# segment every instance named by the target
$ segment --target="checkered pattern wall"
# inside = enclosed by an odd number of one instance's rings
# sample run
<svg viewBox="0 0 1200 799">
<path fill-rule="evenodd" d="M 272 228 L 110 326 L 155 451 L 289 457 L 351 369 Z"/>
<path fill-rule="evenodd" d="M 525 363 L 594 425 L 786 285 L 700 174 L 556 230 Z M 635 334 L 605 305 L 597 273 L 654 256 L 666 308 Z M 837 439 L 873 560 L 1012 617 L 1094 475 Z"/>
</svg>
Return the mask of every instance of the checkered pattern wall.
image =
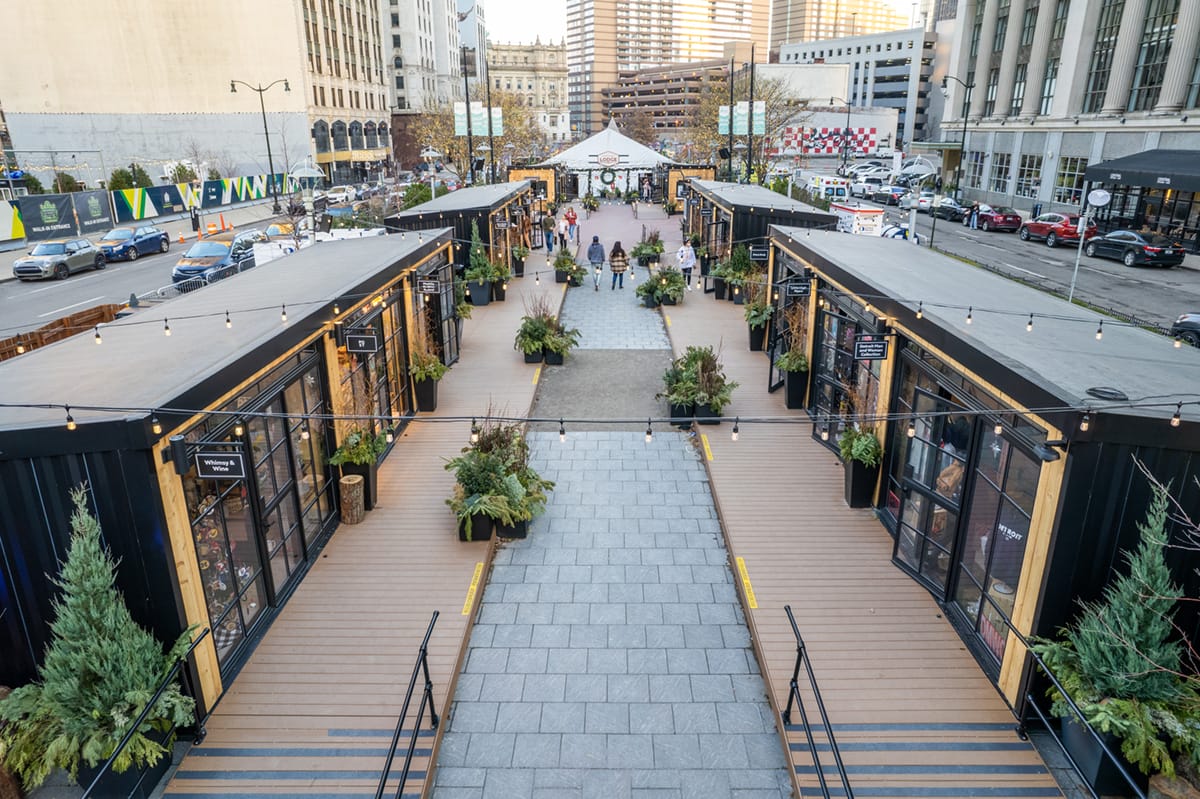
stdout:
<svg viewBox="0 0 1200 799">
<path fill-rule="evenodd" d="M 805 154 L 818 155 L 826 154 L 835 155 L 842 153 L 844 128 L 838 127 L 789 127 L 785 128 L 783 134 L 770 151 L 770 155 L 778 155 L 792 147 Z M 851 155 L 869 155 L 875 153 L 878 145 L 877 128 L 850 128 Z"/>
</svg>

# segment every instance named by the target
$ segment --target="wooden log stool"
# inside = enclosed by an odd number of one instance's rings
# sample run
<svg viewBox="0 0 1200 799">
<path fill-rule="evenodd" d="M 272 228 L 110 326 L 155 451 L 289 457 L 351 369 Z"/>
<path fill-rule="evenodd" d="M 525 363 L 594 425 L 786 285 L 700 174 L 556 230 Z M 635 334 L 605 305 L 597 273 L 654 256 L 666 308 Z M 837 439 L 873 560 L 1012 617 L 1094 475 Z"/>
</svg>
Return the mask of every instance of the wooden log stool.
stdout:
<svg viewBox="0 0 1200 799">
<path fill-rule="evenodd" d="M 341 521 L 346 524 L 357 524 L 363 520 L 365 513 L 365 481 L 361 475 L 346 475 L 339 479 L 341 506 Z"/>
</svg>

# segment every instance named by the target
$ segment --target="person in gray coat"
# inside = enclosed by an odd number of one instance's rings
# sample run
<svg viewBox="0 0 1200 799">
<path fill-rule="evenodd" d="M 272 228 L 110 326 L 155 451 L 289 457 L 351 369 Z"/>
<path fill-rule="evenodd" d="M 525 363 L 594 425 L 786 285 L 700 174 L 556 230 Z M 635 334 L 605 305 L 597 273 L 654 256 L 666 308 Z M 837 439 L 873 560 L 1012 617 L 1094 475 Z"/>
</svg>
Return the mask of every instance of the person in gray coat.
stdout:
<svg viewBox="0 0 1200 799">
<path fill-rule="evenodd" d="M 588 259 L 593 269 L 594 289 L 598 292 L 603 263 L 605 259 L 605 250 L 600 241 L 598 236 L 593 236 L 592 242 L 588 249 L 587 254 Z"/>
</svg>

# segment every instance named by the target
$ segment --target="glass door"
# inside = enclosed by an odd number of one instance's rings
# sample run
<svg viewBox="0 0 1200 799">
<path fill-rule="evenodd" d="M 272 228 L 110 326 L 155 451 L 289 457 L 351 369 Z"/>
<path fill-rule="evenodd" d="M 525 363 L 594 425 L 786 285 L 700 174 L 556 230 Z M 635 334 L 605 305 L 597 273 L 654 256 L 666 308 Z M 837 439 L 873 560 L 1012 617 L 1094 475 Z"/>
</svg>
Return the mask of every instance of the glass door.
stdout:
<svg viewBox="0 0 1200 799">
<path fill-rule="evenodd" d="M 917 388 L 915 393 L 912 419 L 915 435 L 909 438 L 905 457 L 894 558 L 912 572 L 941 599 L 947 597 L 953 552 L 958 530 L 964 477 L 974 429 L 973 419 L 952 399 Z"/>
<path fill-rule="evenodd" d="M 281 399 L 277 396 L 260 408 L 260 412 L 273 416 L 252 418 L 246 425 L 246 434 L 252 459 L 259 511 L 258 519 L 264 543 L 275 596 L 285 593 L 305 562 L 305 544 L 300 526 L 295 481 L 291 466 L 294 460 L 288 436 Z"/>
</svg>

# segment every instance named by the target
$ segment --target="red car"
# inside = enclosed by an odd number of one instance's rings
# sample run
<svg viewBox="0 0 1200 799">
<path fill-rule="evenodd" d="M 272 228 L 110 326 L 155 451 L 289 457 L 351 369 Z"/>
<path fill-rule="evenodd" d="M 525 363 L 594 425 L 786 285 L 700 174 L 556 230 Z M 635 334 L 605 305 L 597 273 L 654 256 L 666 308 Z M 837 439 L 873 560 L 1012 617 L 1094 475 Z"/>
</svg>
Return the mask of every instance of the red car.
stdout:
<svg viewBox="0 0 1200 799">
<path fill-rule="evenodd" d="M 1018 213 L 1010 207 L 996 206 L 981 204 L 979 208 L 977 227 L 985 231 L 996 230 L 1006 232 L 1015 232 L 1021 227 L 1022 219 Z"/>
<path fill-rule="evenodd" d="M 1025 241 L 1032 239 L 1044 239 L 1048 247 L 1054 247 L 1060 242 L 1078 243 L 1079 238 L 1078 229 L 1080 221 L 1079 215 L 1051 212 L 1043 214 L 1020 225 L 1019 230 L 1020 238 Z M 1084 234 L 1085 241 L 1099 234 L 1094 222 L 1089 222 Z"/>
</svg>

